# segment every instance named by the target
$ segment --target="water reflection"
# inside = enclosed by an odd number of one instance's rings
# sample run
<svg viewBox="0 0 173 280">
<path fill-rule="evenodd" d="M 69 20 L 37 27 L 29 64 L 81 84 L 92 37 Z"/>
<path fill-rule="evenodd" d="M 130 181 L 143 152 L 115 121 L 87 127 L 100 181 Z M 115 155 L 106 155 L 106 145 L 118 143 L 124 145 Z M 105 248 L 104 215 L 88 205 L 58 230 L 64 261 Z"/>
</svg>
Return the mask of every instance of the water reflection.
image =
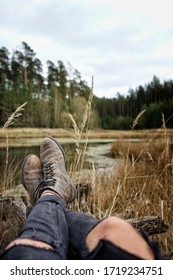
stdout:
<svg viewBox="0 0 173 280">
<path fill-rule="evenodd" d="M 108 156 L 110 150 L 112 139 L 110 142 L 108 139 L 104 141 L 99 141 L 98 143 L 98 139 L 92 141 L 88 143 L 88 147 L 86 153 L 86 160 L 85 160 L 83 168 L 89 168 L 91 167 L 93 162 L 95 162 L 97 166 L 98 165 L 100 164 L 100 166 L 112 164 L 114 160 L 112 159 Z M 33 143 L 35 145 L 28 145 L 27 147 L 22 145 L 18 147 L 17 148 L 15 144 L 15 147 L 11 146 L 8 151 L 9 156 L 8 161 L 14 165 L 12 166 L 18 165 L 18 169 L 19 175 L 17 178 L 16 183 L 20 184 L 21 180 L 21 176 L 20 174 L 22 163 L 25 157 L 29 154 L 35 154 L 39 157 L 39 152 L 40 142 L 42 141 L 38 141 L 34 142 L 32 138 L 29 143 Z M 73 163 L 76 152 L 76 147 L 74 143 L 74 140 L 69 142 L 62 139 L 63 140 L 59 141 L 63 148 L 65 152 L 66 156 L 66 166 L 68 170 L 69 170 Z M 6 157 L 6 148 L 0 148 L 0 174 L 1 176 L 3 172 L 5 167 Z M 86 144 L 82 143 L 80 144 L 82 148 Z M 28 144 L 28 142 L 24 143 Z"/>
<path fill-rule="evenodd" d="M 19 172 L 20 172 L 23 160 L 29 154 L 37 154 L 35 155 L 39 156 L 39 150 L 40 148 L 38 144 L 38 146 L 22 147 L 24 146 L 18 147 L 10 147 L 8 150 L 8 162 L 14 166 L 15 166 L 17 163 Z M 70 144 L 62 144 L 63 149 L 64 148 L 66 156 L 67 156 L 67 160 L 66 163 L 68 167 L 72 158 L 73 153 L 74 155 L 75 149 L 74 145 Z M 6 155 L 7 153 L 6 148 L 0 148 L 0 174 L 1 176 L 5 168 L 6 162 Z M 18 179 L 19 181 L 20 179 L 20 173 Z"/>
</svg>

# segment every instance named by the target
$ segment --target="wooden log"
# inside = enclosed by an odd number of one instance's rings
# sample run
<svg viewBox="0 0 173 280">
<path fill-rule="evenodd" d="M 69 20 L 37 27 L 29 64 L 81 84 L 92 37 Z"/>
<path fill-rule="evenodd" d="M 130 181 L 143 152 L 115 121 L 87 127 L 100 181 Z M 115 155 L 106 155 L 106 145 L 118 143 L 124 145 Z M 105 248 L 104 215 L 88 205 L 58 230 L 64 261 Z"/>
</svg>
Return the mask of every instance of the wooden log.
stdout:
<svg viewBox="0 0 173 280">
<path fill-rule="evenodd" d="M 137 228 L 137 229 L 142 228 L 146 231 L 148 235 L 151 235 L 164 233 L 168 230 L 169 226 L 158 216 L 144 216 L 146 217 L 142 217 L 130 219 L 126 220 L 133 225 L 133 226 Z"/>
<path fill-rule="evenodd" d="M 21 229 L 25 222 L 26 218 L 26 206 L 24 203 L 22 198 L 15 198 L 10 196 L 8 197 L 0 197 L 0 253 L 2 252 L 7 245 L 8 244 L 18 236 L 21 230 Z"/>
</svg>

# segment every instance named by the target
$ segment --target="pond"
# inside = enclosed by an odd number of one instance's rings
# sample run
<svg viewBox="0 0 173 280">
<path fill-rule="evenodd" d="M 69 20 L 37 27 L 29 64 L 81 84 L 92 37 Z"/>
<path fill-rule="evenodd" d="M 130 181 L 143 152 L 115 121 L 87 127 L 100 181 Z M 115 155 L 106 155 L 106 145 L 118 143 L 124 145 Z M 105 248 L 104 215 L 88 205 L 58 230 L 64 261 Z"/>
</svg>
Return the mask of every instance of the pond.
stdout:
<svg viewBox="0 0 173 280">
<path fill-rule="evenodd" d="M 114 159 L 109 156 L 110 152 L 111 144 L 115 139 L 93 139 L 88 141 L 83 168 L 87 168 L 91 167 L 93 163 L 99 168 L 104 169 L 115 163 L 115 159 Z M 17 185 L 21 183 L 20 172 L 23 160 L 29 154 L 35 154 L 39 156 L 39 147 L 42 139 L 32 139 L 9 139 L 8 157 L 9 164 L 11 163 L 18 168 L 19 175 L 16 180 Z M 66 164 L 67 170 L 73 162 L 76 151 L 76 147 L 74 139 L 66 138 L 57 139 L 64 149 L 66 156 Z M 0 176 L 2 175 L 5 167 L 7 151 L 5 147 L 5 140 L 0 140 Z M 85 141 L 81 141 L 81 146 L 85 145 Z"/>
</svg>

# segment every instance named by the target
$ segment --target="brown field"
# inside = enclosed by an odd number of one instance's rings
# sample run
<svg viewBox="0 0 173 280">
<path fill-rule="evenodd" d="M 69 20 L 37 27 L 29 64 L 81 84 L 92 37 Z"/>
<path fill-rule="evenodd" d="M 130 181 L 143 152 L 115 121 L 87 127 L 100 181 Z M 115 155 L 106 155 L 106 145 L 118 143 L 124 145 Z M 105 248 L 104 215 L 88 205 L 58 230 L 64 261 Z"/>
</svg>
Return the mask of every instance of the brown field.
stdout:
<svg viewBox="0 0 173 280">
<path fill-rule="evenodd" d="M 140 139 L 144 139 L 149 140 L 154 137 L 154 139 L 158 138 L 162 138 L 164 135 L 164 131 L 163 129 L 143 130 L 129 130 L 125 131 L 121 130 L 110 130 L 96 129 L 94 130 L 88 130 L 86 134 L 85 130 L 81 135 L 81 138 L 85 138 L 106 139 Z M 52 128 L 13 128 L 9 127 L 4 129 L 0 127 L 0 139 L 5 139 L 7 134 L 8 134 L 8 138 L 14 138 L 12 139 L 23 138 L 42 138 L 47 136 L 50 135 L 53 137 L 59 138 L 63 138 L 67 137 L 72 138 L 74 137 L 74 130 L 72 129 L 67 129 L 69 130 L 59 128 L 55 129 L 56 128 L 50 129 Z M 173 134 L 173 130 L 168 128 L 167 132 L 167 136 L 172 136 Z"/>
</svg>

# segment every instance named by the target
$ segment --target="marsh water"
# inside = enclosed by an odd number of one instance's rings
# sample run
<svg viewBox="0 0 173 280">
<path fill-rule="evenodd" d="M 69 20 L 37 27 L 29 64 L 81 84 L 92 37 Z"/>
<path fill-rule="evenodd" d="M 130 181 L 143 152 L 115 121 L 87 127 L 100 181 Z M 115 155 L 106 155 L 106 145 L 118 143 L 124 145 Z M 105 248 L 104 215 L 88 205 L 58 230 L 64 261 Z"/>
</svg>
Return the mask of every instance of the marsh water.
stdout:
<svg viewBox="0 0 173 280">
<path fill-rule="evenodd" d="M 93 163 L 99 168 L 103 169 L 108 167 L 114 163 L 116 163 L 114 159 L 110 157 L 111 143 L 115 140 L 111 139 L 93 139 L 88 141 L 83 168 L 90 168 Z M 23 161 L 26 155 L 34 153 L 39 156 L 39 146 L 42 140 L 43 139 L 35 139 L 9 139 L 8 156 L 8 162 L 14 166 L 18 165 L 17 166 L 19 174 L 16 180 L 20 181 L 20 172 Z M 59 138 L 58 141 L 64 149 L 66 156 L 66 165 L 68 169 L 73 162 L 76 151 L 76 147 L 74 139 L 64 138 Z M 5 146 L 5 141 L 1 139 L 0 144 L 0 178 L 3 173 L 5 166 L 6 162 L 7 150 Z M 85 143 L 81 143 L 81 146 L 86 144 Z"/>
</svg>

